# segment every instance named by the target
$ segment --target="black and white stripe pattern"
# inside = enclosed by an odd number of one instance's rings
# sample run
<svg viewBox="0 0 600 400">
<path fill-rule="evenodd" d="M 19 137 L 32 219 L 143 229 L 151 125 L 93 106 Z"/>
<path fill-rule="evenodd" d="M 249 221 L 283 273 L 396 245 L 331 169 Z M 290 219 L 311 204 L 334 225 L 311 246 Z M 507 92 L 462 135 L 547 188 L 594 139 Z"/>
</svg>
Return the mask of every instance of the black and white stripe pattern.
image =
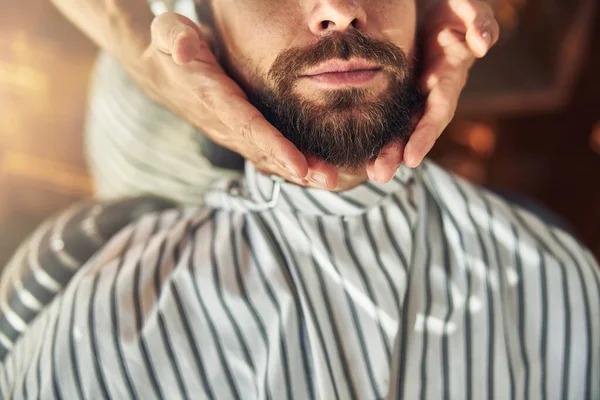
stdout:
<svg viewBox="0 0 600 400">
<path fill-rule="evenodd" d="M 16 340 L 34 318 L 56 295 L 69 281 L 81 266 L 106 244 L 107 240 L 124 227 L 145 214 L 173 207 L 173 203 L 155 197 L 142 197 L 102 203 L 87 201 L 74 205 L 67 210 L 43 223 L 20 248 L 4 270 L 0 287 L 0 360 L 4 359 Z"/>
<path fill-rule="evenodd" d="M 149 214 L 120 231 L 27 326 L 0 367 L 0 393 L 6 398 L 83 399 L 522 399 L 600 399 L 600 271 L 592 256 L 573 237 L 508 202 L 449 175 L 428 161 L 415 171 L 403 167 L 389 185 L 366 183 L 342 194 L 313 190 L 275 181 L 248 167 L 245 182 L 227 181 L 206 197 L 207 207 Z"/>
</svg>

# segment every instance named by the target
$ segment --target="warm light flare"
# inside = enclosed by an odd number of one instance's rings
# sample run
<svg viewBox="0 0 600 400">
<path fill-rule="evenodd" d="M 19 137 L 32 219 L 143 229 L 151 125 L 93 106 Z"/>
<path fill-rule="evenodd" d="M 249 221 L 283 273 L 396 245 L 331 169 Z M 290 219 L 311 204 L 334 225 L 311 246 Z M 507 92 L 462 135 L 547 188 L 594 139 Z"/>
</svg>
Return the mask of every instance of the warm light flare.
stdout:
<svg viewBox="0 0 600 400">
<path fill-rule="evenodd" d="M 592 150 L 596 153 L 600 155 L 600 122 L 599 120 L 592 132 L 590 139 L 590 146 Z"/>
</svg>

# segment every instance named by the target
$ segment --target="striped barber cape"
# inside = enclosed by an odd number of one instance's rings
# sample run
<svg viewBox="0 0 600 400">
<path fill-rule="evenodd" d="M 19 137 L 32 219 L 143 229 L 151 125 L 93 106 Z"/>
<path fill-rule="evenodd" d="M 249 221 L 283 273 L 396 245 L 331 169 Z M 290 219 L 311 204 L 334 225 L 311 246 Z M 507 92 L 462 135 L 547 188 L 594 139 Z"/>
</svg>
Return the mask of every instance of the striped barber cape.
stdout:
<svg viewBox="0 0 600 400">
<path fill-rule="evenodd" d="M 600 271 L 594 258 L 572 236 L 492 194 L 452 176 L 429 161 L 414 171 L 403 166 L 390 184 L 365 183 L 342 194 L 303 188 L 262 175 L 248 166 L 244 177 L 225 180 L 207 194 L 204 207 L 151 212 L 124 228 L 86 262 L 20 335 L 0 366 L 0 394 L 6 399 L 343 399 L 600 399 Z"/>
</svg>

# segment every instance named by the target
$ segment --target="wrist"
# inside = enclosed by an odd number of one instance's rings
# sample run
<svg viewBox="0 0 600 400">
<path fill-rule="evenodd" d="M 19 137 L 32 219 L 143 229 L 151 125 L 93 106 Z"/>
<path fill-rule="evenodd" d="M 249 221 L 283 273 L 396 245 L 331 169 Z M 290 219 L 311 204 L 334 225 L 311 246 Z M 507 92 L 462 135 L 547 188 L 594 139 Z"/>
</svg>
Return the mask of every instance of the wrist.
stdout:
<svg viewBox="0 0 600 400">
<path fill-rule="evenodd" d="M 109 49 L 126 68 L 135 71 L 143 68 L 144 61 L 143 58 L 144 53 L 151 43 L 151 32 L 150 28 L 154 16 L 148 6 L 140 7 L 139 1 L 117 0 L 105 0 L 107 5 L 109 29 L 111 38 L 112 48 Z"/>
</svg>

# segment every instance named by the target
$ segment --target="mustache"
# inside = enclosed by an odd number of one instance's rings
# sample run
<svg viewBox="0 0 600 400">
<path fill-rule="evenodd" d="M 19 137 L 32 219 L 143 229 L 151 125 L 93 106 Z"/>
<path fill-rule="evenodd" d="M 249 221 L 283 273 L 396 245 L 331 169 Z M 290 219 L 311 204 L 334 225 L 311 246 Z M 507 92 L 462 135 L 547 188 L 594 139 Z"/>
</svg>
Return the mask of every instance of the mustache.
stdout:
<svg viewBox="0 0 600 400">
<path fill-rule="evenodd" d="M 333 59 L 349 60 L 353 58 L 363 58 L 375 63 L 394 74 L 398 80 L 402 81 L 406 78 L 408 62 L 405 52 L 394 43 L 375 40 L 359 30 L 353 29 L 346 33 L 337 32 L 325 36 L 314 44 L 304 47 L 297 47 L 288 49 L 279 54 L 268 73 L 269 78 L 278 83 L 288 82 L 296 79 L 307 69 Z"/>
</svg>

